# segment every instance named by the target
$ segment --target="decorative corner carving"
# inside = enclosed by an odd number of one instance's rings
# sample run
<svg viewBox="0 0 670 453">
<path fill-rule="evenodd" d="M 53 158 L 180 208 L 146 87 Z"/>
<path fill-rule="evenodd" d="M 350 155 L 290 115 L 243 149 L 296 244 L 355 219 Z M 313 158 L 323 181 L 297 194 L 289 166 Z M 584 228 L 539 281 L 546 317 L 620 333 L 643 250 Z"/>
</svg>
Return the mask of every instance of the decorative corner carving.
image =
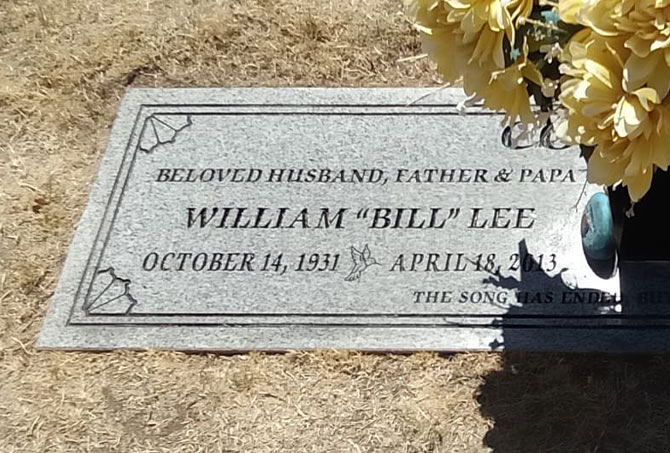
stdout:
<svg viewBox="0 0 670 453">
<path fill-rule="evenodd" d="M 191 115 L 179 115 L 155 114 L 150 116 L 145 120 L 145 124 L 141 134 L 139 147 L 142 151 L 149 153 L 153 151 L 158 147 L 165 144 L 174 142 L 178 134 L 192 124 Z"/>
<path fill-rule="evenodd" d="M 98 271 L 94 278 L 91 290 L 85 301 L 83 308 L 87 315 L 106 314 L 129 314 L 137 302 L 131 294 L 129 288 L 131 281 L 117 276 L 114 269 L 110 267 L 104 270 Z"/>
</svg>

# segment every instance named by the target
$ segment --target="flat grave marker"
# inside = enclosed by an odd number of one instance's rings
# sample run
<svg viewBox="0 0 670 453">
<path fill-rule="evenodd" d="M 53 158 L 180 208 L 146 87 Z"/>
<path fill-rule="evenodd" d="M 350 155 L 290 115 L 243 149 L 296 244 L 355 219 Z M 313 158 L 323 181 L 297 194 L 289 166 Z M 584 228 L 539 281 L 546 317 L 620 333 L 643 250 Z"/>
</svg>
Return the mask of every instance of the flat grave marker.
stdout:
<svg viewBox="0 0 670 453">
<path fill-rule="evenodd" d="M 600 351 L 667 350 L 670 309 L 645 297 L 621 304 L 619 277 L 601 279 L 590 270 L 581 251 L 580 220 L 584 204 L 596 188 L 585 186 L 585 165 L 576 149 L 554 149 L 542 145 L 514 150 L 501 144 L 501 115 L 475 107 L 463 116 L 456 105 L 464 99 L 459 90 L 387 89 L 258 89 L 131 89 L 122 102 L 98 176 L 73 241 L 39 341 L 39 347 L 77 349 L 158 348 L 225 351 L 318 348 L 349 348 L 365 350 L 484 350 L 506 348 Z M 650 285 L 640 284 L 632 292 L 648 292 Z"/>
</svg>

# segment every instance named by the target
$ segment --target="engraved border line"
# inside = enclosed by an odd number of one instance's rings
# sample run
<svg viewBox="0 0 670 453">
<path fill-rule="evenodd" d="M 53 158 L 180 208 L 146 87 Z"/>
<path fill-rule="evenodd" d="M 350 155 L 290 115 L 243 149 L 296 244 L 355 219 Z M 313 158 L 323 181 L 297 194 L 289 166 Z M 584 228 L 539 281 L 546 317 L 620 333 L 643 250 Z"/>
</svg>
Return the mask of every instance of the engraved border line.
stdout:
<svg viewBox="0 0 670 453">
<path fill-rule="evenodd" d="M 104 230 L 108 229 L 99 257 L 94 269 L 87 294 L 91 288 L 95 274 L 99 269 L 118 213 L 134 166 L 140 141 L 146 125 L 146 120 L 152 115 L 230 116 L 252 115 L 257 116 L 299 115 L 326 116 L 462 116 L 460 112 L 450 111 L 402 112 L 339 112 L 297 111 L 275 112 L 262 111 L 244 112 L 197 112 L 189 111 L 153 112 L 145 118 L 140 134 L 135 136 L 143 111 L 150 108 L 264 108 L 355 108 L 360 109 L 383 108 L 401 108 L 414 110 L 424 108 L 455 108 L 458 104 L 281 104 L 140 104 L 132 130 L 128 140 L 120 168 L 111 191 L 97 235 L 76 294 L 66 325 L 123 326 L 172 326 L 176 327 L 193 326 L 209 327 L 214 326 L 276 327 L 289 326 L 336 327 L 448 327 L 452 326 L 467 327 L 500 327 L 493 324 L 393 324 L 360 324 L 276 323 L 97 323 L 71 322 L 75 309 L 79 306 L 77 302 L 91 265 L 97 244 Z M 507 327 L 513 327 L 503 321 L 506 319 L 641 319 L 670 319 L 668 315 L 549 315 L 463 314 L 456 313 L 444 314 L 434 314 L 362 313 L 348 314 L 262 313 L 205 313 L 201 314 L 149 313 L 129 313 L 127 314 L 108 314 L 88 315 L 92 317 L 215 317 L 267 317 L 271 316 L 320 317 L 384 317 L 437 318 L 441 317 L 462 318 L 498 318 Z M 107 222 L 110 206 L 117 194 L 118 186 L 133 140 L 137 141 L 111 220 Z M 578 326 L 539 325 L 522 325 L 528 328 L 577 328 Z M 500 113 L 485 111 L 474 112 L 470 111 L 467 116 L 502 116 Z M 588 325 L 582 328 L 636 328 L 641 326 Z M 658 325 L 649 327 L 664 327 Z"/>
</svg>

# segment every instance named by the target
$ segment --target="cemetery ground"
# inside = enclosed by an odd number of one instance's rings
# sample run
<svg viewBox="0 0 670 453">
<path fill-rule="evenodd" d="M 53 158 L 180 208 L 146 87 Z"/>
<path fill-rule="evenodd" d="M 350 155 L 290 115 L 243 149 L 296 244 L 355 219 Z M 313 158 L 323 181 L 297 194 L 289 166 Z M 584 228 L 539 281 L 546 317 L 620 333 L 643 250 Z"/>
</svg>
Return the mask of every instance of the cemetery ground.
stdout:
<svg viewBox="0 0 670 453">
<path fill-rule="evenodd" d="M 44 0 L 37 2 L 4 0 L 0 8 L 0 452 L 74 451 L 123 452 L 255 452 L 288 451 L 292 452 L 665 451 L 670 440 L 670 393 L 666 388 L 670 367 L 667 356 L 620 356 L 523 353 L 387 354 L 329 351 L 227 355 L 148 351 L 96 353 L 36 351 L 35 342 L 75 227 L 85 205 L 122 93 L 130 86 L 440 86 L 427 60 L 410 58 L 422 52 L 398 1 L 198 0 L 183 2 L 158 1 Z"/>
</svg>

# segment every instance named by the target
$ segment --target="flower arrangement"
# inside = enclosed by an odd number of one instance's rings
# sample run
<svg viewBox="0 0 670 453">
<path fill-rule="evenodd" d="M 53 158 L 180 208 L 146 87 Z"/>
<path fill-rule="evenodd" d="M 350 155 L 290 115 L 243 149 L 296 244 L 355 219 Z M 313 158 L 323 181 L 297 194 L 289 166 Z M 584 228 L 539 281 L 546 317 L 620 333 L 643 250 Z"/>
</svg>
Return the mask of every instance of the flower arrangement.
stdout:
<svg viewBox="0 0 670 453">
<path fill-rule="evenodd" d="M 448 84 L 460 83 L 471 101 L 480 101 L 491 110 L 504 111 L 507 125 L 522 125 L 526 130 L 551 125 L 559 138 L 568 144 L 577 144 L 590 151 L 587 174 L 590 182 L 610 186 L 625 186 L 632 201 L 637 202 L 649 191 L 654 171 L 667 171 L 670 160 L 670 0 L 412 0 L 410 13 L 421 36 L 425 51 L 437 62 L 438 69 Z"/>
</svg>

